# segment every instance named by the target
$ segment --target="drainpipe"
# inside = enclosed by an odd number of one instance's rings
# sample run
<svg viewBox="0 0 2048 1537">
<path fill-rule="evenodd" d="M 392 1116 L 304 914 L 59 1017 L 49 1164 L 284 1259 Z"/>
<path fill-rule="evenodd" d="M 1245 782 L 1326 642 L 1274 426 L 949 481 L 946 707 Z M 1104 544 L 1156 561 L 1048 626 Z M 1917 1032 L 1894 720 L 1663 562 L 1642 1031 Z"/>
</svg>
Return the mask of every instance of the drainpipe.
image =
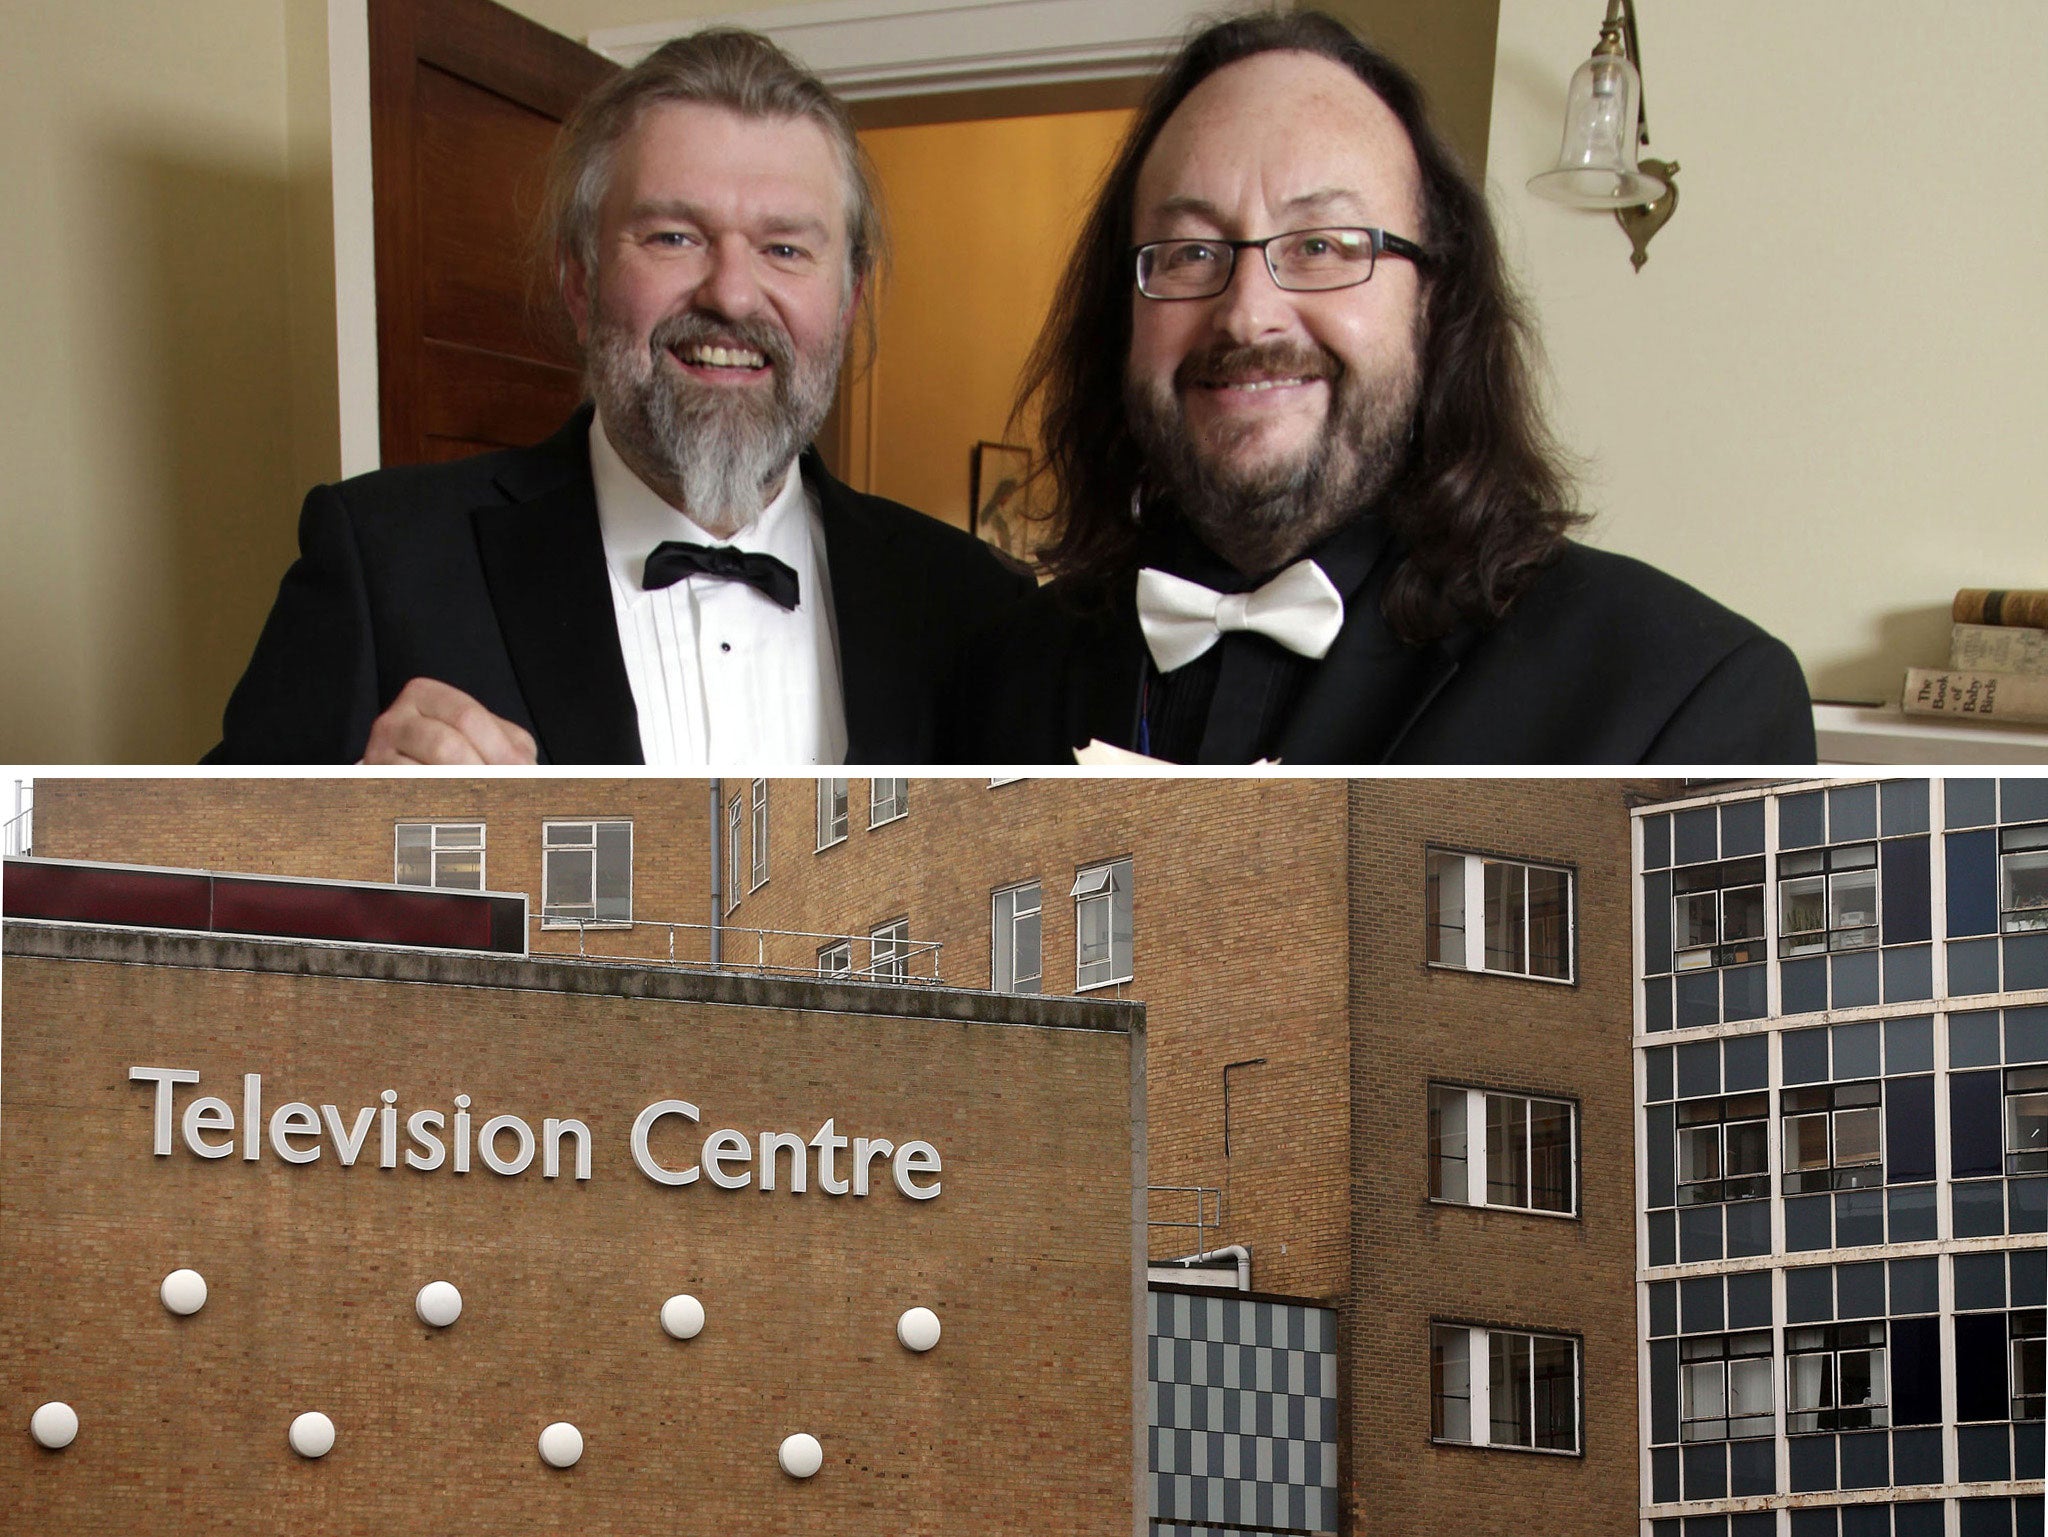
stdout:
<svg viewBox="0 0 2048 1537">
<path fill-rule="evenodd" d="M 1163 1262 L 1168 1265 L 1190 1268 L 1196 1265 L 1203 1265 L 1220 1258 L 1232 1259 L 1236 1261 L 1238 1290 L 1250 1291 L 1251 1253 L 1248 1247 L 1240 1244 L 1232 1244 L 1177 1259 Z"/>
<path fill-rule="evenodd" d="M 711 879 L 710 884 L 711 915 L 710 934 L 710 965 L 717 967 L 722 959 L 722 930 L 723 896 L 722 885 L 724 862 L 721 844 L 723 827 L 722 814 L 722 780 L 713 777 L 709 782 Z"/>
</svg>

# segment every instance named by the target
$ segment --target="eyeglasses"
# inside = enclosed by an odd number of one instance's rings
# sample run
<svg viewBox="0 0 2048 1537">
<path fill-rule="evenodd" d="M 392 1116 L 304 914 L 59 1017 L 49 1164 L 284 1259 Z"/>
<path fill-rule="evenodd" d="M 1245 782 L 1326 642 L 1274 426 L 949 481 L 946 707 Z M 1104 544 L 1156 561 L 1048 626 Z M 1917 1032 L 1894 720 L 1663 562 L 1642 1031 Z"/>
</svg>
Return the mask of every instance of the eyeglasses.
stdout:
<svg viewBox="0 0 2048 1537">
<path fill-rule="evenodd" d="M 1416 243 L 1378 228 L 1319 228 L 1282 233 L 1260 240 L 1180 239 L 1147 243 L 1133 248 L 1139 293 L 1156 301 L 1209 298 L 1227 290 L 1240 250 L 1260 249 L 1276 287 L 1290 291 L 1327 291 L 1359 285 L 1371 279 L 1377 259 L 1383 252 L 1422 265 L 1429 260 L 1427 251 Z"/>
</svg>

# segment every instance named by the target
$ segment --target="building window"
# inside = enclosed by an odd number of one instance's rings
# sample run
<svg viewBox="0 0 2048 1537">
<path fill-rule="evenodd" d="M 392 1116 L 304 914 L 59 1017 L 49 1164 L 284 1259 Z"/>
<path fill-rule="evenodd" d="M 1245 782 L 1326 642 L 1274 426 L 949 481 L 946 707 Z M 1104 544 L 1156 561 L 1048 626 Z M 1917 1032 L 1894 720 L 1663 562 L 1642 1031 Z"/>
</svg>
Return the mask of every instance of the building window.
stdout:
<svg viewBox="0 0 2048 1537">
<path fill-rule="evenodd" d="M 1879 892 L 1876 844 L 1863 844 L 1784 853 L 1779 856 L 1780 955 L 1787 957 L 1873 947 L 1879 943 Z"/>
<path fill-rule="evenodd" d="M 1677 1203 L 1683 1206 L 1768 1196 L 1768 1094 L 1754 1093 L 1679 1102 L 1676 1108 Z"/>
<path fill-rule="evenodd" d="M 1462 1444 L 1577 1454 L 1579 1447 L 1580 1397 L 1578 1340 L 1568 1337 L 1433 1323 L 1431 1333 L 1432 1439 Z M 1484 1363 L 1484 1371 L 1474 1371 L 1474 1363 Z"/>
<path fill-rule="evenodd" d="M 2005 933 L 2048 929 L 2048 824 L 2003 829 L 2000 834 L 2000 890 L 2001 928 Z"/>
<path fill-rule="evenodd" d="M 871 779 L 870 828 L 908 815 L 908 780 L 904 778 Z"/>
<path fill-rule="evenodd" d="M 1875 1187 L 1883 1184 L 1882 1160 L 1883 1118 L 1880 1081 L 1788 1088 L 1782 1094 L 1783 1156 L 1783 1187 L 1786 1193 Z"/>
<path fill-rule="evenodd" d="M 848 834 L 848 780 L 844 778 L 822 778 L 817 781 L 817 849 L 822 849 L 846 840 Z"/>
<path fill-rule="evenodd" d="M 1773 1435 L 1773 1344 L 1769 1329 L 1742 1333 L 1691 1337 L 1681 1340 L 1681 1439 L 1685 1441 L 1716 1441 Z"/>
<path fill-rule="evenodd" d="M 2048 1173 L 2048 1068 L 2008 1069 L 2004 1076 L 2006 1145 L 2006 1171 L 2009 1175 Z"/>
<path fill-rule="evenodd" d="M 741 874 L 745 865 L 743 840 L 745 808 L 743 796 L 735 794 L 728 804 L 726 822 L 727 843 L 725 912 L 729 913 L 736 909 L 741 899 Z"/>
<path fill-rule="evenodd" d="M 1571 1215 L 1576 1211 L 1574 1106 L 1569 1102 L 1432 1084 L 1429 1090 L 1429 1158 L 1431 1199 L 1449 1202 Z"/>
<path fill-rule="evenodd" d="M 1042 940 L 1041 887 L 1037 881 L 995 892 L 991 904 L 991 989 L 996 992 L 1018 994 L 1041 992 L 1042 978 Z"/>
<path fill-rule="evenodd" d="M 1427 957 L 1430 963 L 1465 969 L 1566 981 L 1572 980 L 1573 926 L 1571 871 L 1432 849 L 1428 854 L 1426 875 Z"/>
<path fill-rule="evenodd" d="M 2009 1313 L 2011 1378 L 2011 1417 L 2015 1420 L 2042 1420 L 2048 1405 L 2048 1310 L 2036 1308 Z"/>
<path fill-rule="evenodd" d="M 1886 1326 L 1882 1321 L 1786 1329 L 1787 1373 L 1787 1431 L 1792 1434 L 1883 1428 L 1889 1426 Z"/>
<path fill-rule="evenodd" d="M 1132 980 L 1132 909 L 1131 896 L 1132 860 L 1124 859 L 1081 869 L 1070 892 L 1075 902 L 1077 991 Z"/>
<path fill-rule="evenodd" d="M 909 923 L 906 917 L 880 926 L 871 931 L 869 976 L 878 980 L 903 981 L 907 974 L 907 960 L 909 952 Z"/>
<path fill-rule="evenodd" d="M 752 853 L 750 889 L 757 889 L 766 883 L 769 877 L 769 784 L 766 778 L 757 778 L 752 781 L 751 790 Z"/>
<path fill-rule="evenodd" d="M 630 821 L 544 823 L 543 912 L 545 925 L 630 925 L 631 917 L 633 825 Z"/>
<path fill-rule="evenodd" d="M 1673 876 L 1673 910 L 1674 968 L 1681 971 L 1748 963 L 1765 959 L 1764 862 L 1760 856 L 1680 869 Z"/>
<path fill-rule="evenodd" d="M 817 966 L 818 976 L 826 978 L 847 977 L 853 973 L 851 939 L 838 939 L 821 946 L 817 953 Z"/>
<path fill-rule="evenodd" d="M 396 884 L 476 891 L 485 890 L 485 824 L 398 823 L 395 832 L 394 880 Z"/>
</svg>

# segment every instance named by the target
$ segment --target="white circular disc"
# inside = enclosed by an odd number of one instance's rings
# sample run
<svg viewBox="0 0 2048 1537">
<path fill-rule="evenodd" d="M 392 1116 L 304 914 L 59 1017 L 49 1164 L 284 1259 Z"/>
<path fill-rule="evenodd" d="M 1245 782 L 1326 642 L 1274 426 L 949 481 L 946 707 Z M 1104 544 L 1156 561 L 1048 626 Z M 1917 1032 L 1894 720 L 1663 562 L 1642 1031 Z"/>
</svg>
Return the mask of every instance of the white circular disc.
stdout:
<svg viewBox="0 0 2048 1537">
<path fill-rule="evenodd" d="M 544 1428 L 539 1438 L 539 1451 L 542 1459 L 552 1467 L 567 1468 L 576 1464 L 583 1454 L 584 1444 L 580 1431 L 574 1425 L 567 1422 L 556 1422 Z"/>
<path fill-rule="evenodd" d="M 463 1300 L 458 1288 L 446 1281 L 433 1281 L 422 1287 L 416 1297 L 416 1312 L 424 1323 L 437 1328 L 444 1328 L 454 1323 L 462 1312 Z"/>
<path fill-rule="evenodd" d="M 679 1294 L 669 1298 L 662 1306 L 660 1317 L 663 1330 L 677 1340 L 686 1340 L 696 1337 L 703 1329 L 705 1322 L 705 1311 L 700 1301 L 689 1294 Z"/>
<path fill-rule="evenodd" d="M 335 1441 L 335 1430 L 332 1420 L 322 1412 L 310 1411 L 299 1415 L 292 1421 L 288 1434 L 290 1445 L 301 1456 L 310 1459 L 323 1458 L 332 1448 Z"/>
<path fill-rule="evenodd" d="M 900 1316 L 896 1331 L 901 1344 L 913 1351 L 922 1353 L 930 1350 L 938 1343 L 941 1333 L 940 1321 L 932 1310 L 921 1306 L 909 1309 Z"/>
<path fill-rule="evenodd" d="M 30 1428 L 33 1439 L 41 1446 L 50 1450 L 61 1450 L 75 1439 L 79 1423 L 76 1412 L 67 1404 L 53 1400 L 38 1407 L 32 1415 Z"/>
<path fill-rule="evenodd" d="M 817 1473 L 822 1465 L 822 1449 L 818 1439 L 806 1433 L 794 1433 L 781 1442 L 777 1456 L 781 1469 L 793 1478 L 806 1479 Z"/>
<path fill-rule="evenodd" d="M 208 1290 L 205 1280 L 199 1273 L 191 1269 L 181 1268 L 168 1274 L 161 1283 L 160 1294 L 164 1306 L 175 1314 L 190 1315 L 200 1310 L 207 1300 Z"/>
</svg>

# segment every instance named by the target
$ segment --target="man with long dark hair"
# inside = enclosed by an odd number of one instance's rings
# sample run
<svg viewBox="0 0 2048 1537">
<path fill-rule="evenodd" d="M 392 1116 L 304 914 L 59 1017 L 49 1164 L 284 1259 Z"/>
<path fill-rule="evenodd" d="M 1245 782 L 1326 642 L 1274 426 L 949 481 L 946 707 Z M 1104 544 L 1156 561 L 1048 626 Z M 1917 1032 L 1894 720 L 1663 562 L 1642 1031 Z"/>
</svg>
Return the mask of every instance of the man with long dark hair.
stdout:
<svg viewBox="0 0 2048 1537">
<path fill-rule="evenodd" d="M 1107 175 L 1027 371 L 1020 414 L 1038 416 L 1060 521 L 1044 558 L 1058 579 L 988 633 L 966 662 L 951 748 L 958 761 L 1064 761 L 1090 740 L 1178 762 L 1812 762 L 1814 742 L 1806 687 L 1789 650 L 1744 620 L 1649 566 L 1573 544 L 1566 478 L 1535 401 L 1525 328 L 1482 197 L 1428 121 L 1413 79 L 1326 15 L 1300 12 L 1239 17 L 1202 31 L 1166 70 Z"/>
</svg>

